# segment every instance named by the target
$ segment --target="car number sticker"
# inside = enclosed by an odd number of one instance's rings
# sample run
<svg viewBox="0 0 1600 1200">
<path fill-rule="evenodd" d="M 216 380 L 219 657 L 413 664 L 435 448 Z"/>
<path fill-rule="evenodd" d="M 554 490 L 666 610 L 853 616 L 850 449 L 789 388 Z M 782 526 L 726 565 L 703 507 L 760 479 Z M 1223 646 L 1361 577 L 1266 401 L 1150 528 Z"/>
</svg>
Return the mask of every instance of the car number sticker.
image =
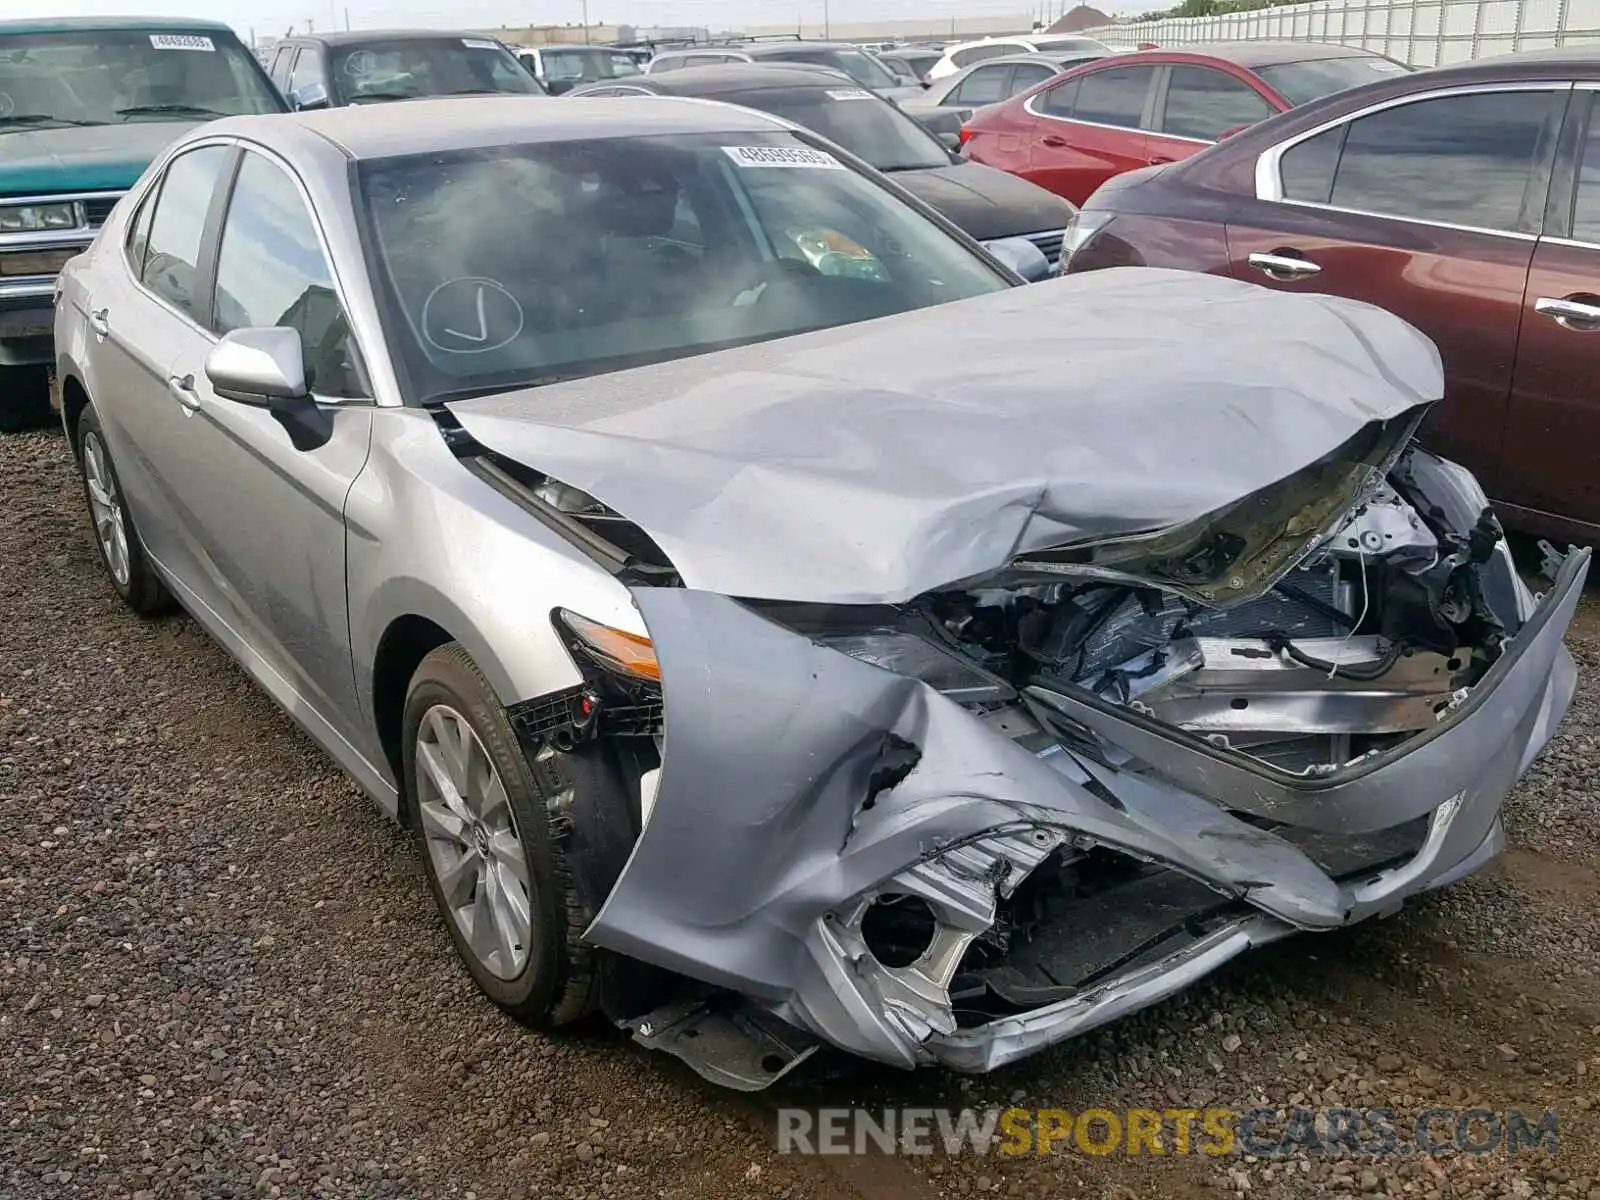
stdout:
<svg viewBox="0 0 1600 1200">
<path fill-rule="evenodd" d="M 766 167 L 844 169 L 843 164 L 831 155 L 815 149 L 799 147 L 749 146 L 725 146 L 721 148 L 740 168 L 757 168 Z"/>
<path fill-rule="evenodd" d="M 152 47 L 156 49 L 214 52 L 215 47 L 211 38 L 198 35 L 152 34 L 148 36 Z"/>
<path fill-rule="evenodd" d="M 828 97 L 836 101 L 855 100 L 869 100 L 874 98 L 870 91 L 860 88 L 848 88 L 844 89 L 835 89 L 827 90 Z"/>
<path fill-rule="evenodd" d="M 495 50 L 499 48 L 499 43 L 493 40 L 481 39 L 462 38 L 462 44 L 465 48 Z"/>
</svg>

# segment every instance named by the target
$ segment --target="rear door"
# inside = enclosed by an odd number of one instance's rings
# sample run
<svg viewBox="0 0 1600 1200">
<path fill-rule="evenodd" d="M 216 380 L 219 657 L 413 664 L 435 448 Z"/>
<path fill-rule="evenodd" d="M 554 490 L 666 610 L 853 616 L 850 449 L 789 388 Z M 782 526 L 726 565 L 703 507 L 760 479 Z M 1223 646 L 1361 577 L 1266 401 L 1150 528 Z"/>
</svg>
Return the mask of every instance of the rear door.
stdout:
<svg viewBox="0 0 1600 1200">
<path fill-rule="evenodd" d="M 1423 441 L 1474 470 L 1493 495 L 1501 485 L 1500 457 L 1528 269 L 1543 215 L 1556 141 L 1571 85 L 1544 83 L 1455 89 L 1384 102 L 1268 150 L 1257 163 L 1257 197 L 1241 202 L 1225 228 L 1232 274 L 1282 290 L 1327 292 L 1370 302 L 1396 313 L 1430 336 L 1441 352 L 1446 376 L 1445 401 L 1430 414 Z"/>
<path fill-rule="evenodd" d="M 1158 117 L 1147 141 L 1148 160 L 1151 165 L 1182 159 L 1221 139 L 1225 134 L 1259 122 L 1279 110 L 1253 86 L 1240 78 L 1213 67 L 1176 64 L 1169 68 L 1157 102 Z"/>
<path fill-rule="evenodd" d="M 1600 475 L 1595 468 L 1600 439 L 1600 352 L 1600 98 L 1592 85 L 1580 85 L 1574 96 L 1556 170 L 1544 231 L 1534 251 L 1524 301 L 1503 458 L 1504 474 L 1497 497 L 1526 510 L 1519 523 L 1555 536 L 1593 539 L 1600 530 Z"/>
<path fill-rule="evenodd" d="M 91 323 L 95 327 L 94 382 L 104 400 L 98 405 L 123 487 L 145 547 L 161 567 L 188 586 L 201 574 L 196 550 L 186 534 L 191 518 L 174 472 L 182 467 L 190 422 L 177 365 L 186 347 L 201 335 L 208 297 L 204 283 L 209 253 L 207 227 L 221 195 L 220 186 L 234 151 L 220 142 L 185 150 L 166 166 L 160 184 L 145 195 L 125 248 L 126 271 L 107 271 L 103 287 L 91 299 Z"/>
<path fill-rule="evenodd" d="M 1157 64 L 1134 66 L 1098 68 L 1067 79 L 1026 99 L 1024 109 L 1034 117 L 1025 177 L 1079 205 L 1107 178 L 1148 164 L 1148 128 L 1152 120 Z"/>
</svg>

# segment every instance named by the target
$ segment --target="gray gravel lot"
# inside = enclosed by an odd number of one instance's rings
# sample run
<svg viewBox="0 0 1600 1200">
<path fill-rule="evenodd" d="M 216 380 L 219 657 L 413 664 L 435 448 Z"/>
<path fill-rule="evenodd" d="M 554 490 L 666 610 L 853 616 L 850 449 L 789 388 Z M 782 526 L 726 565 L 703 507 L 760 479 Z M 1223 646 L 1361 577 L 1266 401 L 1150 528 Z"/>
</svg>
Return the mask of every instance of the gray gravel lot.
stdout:
<svg viewBox="0 0 1600 1200">
<path fill-rule="evenodd" d="M 1588 597 L 1571 641 L 1586 674 L 1577 709 L 1510 805 L 1513 850 L 1490 872 L 1380 924 L 1265 949 L 1176 1000 L 1034 1061 L 978 1081 L 850 1066 L 749 1099 L 721 1092 L 600 1027 L 555 1040 L 516 1027 L 477 995 L 453 958 L 408 843 L 188 619 L 142 622 L 123 611 L 100 575 L 73 466 L 57 434 L 0 437 L 0 1083 L 0 1200 L 40 1197 L 655 1197 L 1191 1196 L 1569 1196 L 1600 1200 L 1600 985 L 1600 801 L 1595 716 L 1600 687 L 1600 602 Z M 1014 1159 L 968 1156 L 809 1158 L 777 1155 L 772 1136 L 776 1106 L 1231 1106 L 1306 1104 L 1466 1108 L 1475 1103 L 1561 1113 L 1558 1153 L 1252 1163 L 1241 1156 L 1090 1157 L 1074 1150 Z"/>
</svg>

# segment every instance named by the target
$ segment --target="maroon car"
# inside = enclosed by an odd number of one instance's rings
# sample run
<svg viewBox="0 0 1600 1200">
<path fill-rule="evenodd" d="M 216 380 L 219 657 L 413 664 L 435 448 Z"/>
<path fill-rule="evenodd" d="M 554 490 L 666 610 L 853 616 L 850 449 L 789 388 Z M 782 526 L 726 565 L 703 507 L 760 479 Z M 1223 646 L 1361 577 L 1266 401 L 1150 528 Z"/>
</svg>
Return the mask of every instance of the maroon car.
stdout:
<svg viewBox="0 0 1600 1200">
<path fill-rule="evenodd" d="M 1301 42 L 1235 42 L 1109 56 L 975 112 L 962 129 L 963 152 L 974 161 L 1018 175 L 1079 204 L 1108 178 L 1128 170 L 1186 158 L 1230 133 L 1299 104 L 1388 75 L 1409 73 L 1405 66 L 1372 52 L 1336 45 Z"/>
<path fill-rule="evenodd" d="M 1423 440 L 1473 470 L 1500 506 L 1505 523 L 1534 533 L 1583 541 L 1600 540 L 1600 164 L 1600 50 L 1568 48 L 1476 62 L 1387 79 L 1277 116 L 1181 163 L 1126 174 L 1109 182 L 1088 201 L 1063 250 L 1069 272 L 1124 265 L 1177 267 L 1235 276 L 1286 291 L 1320 291 L 1372 302 L 1405 318 L 1436 341 L 1447 376 L 1446 398 L 1430 416 Z"/>
</svg>

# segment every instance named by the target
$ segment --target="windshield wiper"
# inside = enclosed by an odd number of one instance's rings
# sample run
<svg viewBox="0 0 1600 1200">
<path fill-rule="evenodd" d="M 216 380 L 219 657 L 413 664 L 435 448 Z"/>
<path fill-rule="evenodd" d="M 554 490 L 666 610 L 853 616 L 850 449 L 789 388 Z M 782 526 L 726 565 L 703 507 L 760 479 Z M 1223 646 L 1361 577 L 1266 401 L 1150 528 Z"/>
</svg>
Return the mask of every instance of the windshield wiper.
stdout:
<svg viewBox="0 0 1600 1200">
<path fill-rule="evenodd" d="M 14 124 L 19 125 L 37 125 L 46 123 L 63 126 L 100 126 L 108 123 L 100 121 L 66 118 L 49 114 L 27 113 L 15 113 L 0 117 L 0 125 Z"/>
<path fill-rule="evenodd" d="M 367 101 L 395 101 L 422 98 L 421 93 L 403 93 L 391 91 L 375 91 L 371 92 L 364 92 L 351 96 L 350 104 L 357 104 Z"/>
<path fill-rule="evenodd" d="M 517 94 L 525 94 L 523 93 L 502 93 L 499 89 L 481 88 L 473 88 L 450 91 L 440 94 L 445 96 L 478 95 Z"/>
<path fill-rule="evenodd" d="M 170 113 L 214 117 L 224 117 L 230 114 L 206 107 L 183 104 L 150 104 L 126 107 L 115 110 L 116 114 L 124 117 L 133 115 Z"/>
</svg>

